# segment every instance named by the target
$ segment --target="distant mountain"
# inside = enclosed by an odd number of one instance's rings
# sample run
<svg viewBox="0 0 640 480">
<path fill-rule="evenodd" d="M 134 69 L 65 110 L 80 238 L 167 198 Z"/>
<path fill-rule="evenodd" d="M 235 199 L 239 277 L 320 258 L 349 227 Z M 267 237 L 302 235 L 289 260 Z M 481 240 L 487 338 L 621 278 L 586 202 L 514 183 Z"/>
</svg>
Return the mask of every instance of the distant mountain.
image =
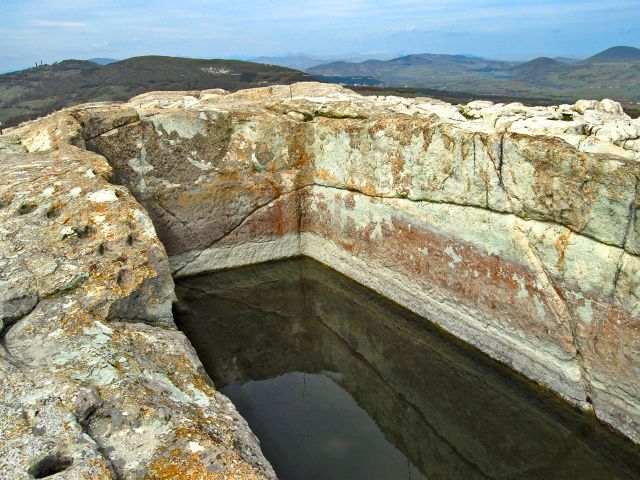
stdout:
<svg viewBox="0 0 640 480">
<path fill-rule="evenodd" d="M 335 61 L 335 59 L 330 59 L 311 56 L 303 54 L 292 54 L 290 55 L 269 57 L 265 56 L 257 57 L 250 60 L 257 63 L 276 65 L 301 70 L 305 70 L 319 64 Z"/>
<path fill-rule="evenodd" d="M 314 75 L 351 77 L 349 76 L 368 76 L 378 79 L 388 86 L 405 86 L 449 89 L 456 83 L 470 81 L 480 78 L 498 78 L 511 76 L 510 70 L 519 64 L 515 62 L 507 62 L 490 60 L 466 55 L 448 55 L 423 53 L 403 56 L 386 61 L 374 60 L 354 63 L 350 62 L 335 62 L 316 66 L 307 70 Z"/>
<path fill-rule="evenodd" d="M 423 65 L 437 65 L 441 66 L 448 65 L 476 65 L 479 63 L 484 63 L 488 61 L 480 57 L 467 55 L 459 55 L 433 54 L 426 53 L 422 54 L 416 54 L 408 55 L 389 60 L 390 64 L 406 66 Z M 501 64 L 504 62 L 494 62 L 497 64 Z"/>
<path fill-rule="evenodd" d="M 162 90 L 196 90 L 212 88 L 222 88 L 232 91 L 245 88 L 312 80 L 311 76 L 299 71 L 281 67 L 233 60 L 209 60 L 154 56 L 132 58 L 105 65 L 100 65 L 90 61 L 68 60 L 54 64 L 0 75 L 0 127 L 6 127 L 76 104 L 92 101 L 124 101 L 143 92 Z"/>
<path fill-rule="evenodd" d="M 382 60 L 389 60 L 395 56 L 382 52 L 373 52 L 369 54 L 346 54 L 341 56 L 325 57 L 310 55 L 302 53 L 294 54 L 289 54 L 282 56 L 262 56 L 249 59 L 251 61 L 258 63 L 270 64 L 302 70 L 307 70 L 317 65 L 331 63 L 340 61 L 347 62 L 358 62 L 375 59 Z"/>
<path fill-rule="evenodd" d="M 633 101 L 637 102 L 640 98 L 640 49 L 632 47 L 613 47 L 582 61 L 570 64 L 563 63 L 553 59 L 537 59 L 517 67 L 513 79 L 520 81 L 529 86 L 548 90 L 555 93 L 586 98 L 599 98 L 608 97 L 623 101 Z"/>
<path fill-rule="evenodd" d="M 106 65 L 112 63 L 114 63 L 118 61 L 117 59 L 105 58 L 92 58 L 88 60 L 88 61 L 101 65 Z"/>
<path fill-rule="evenodd" d="M 511 70 L 514 74 L 513 78 L 525 81 L 531 81 L 542 77 L 551 73 L 556 73 L 565 72 L 571 69 L 571 65 L 562 62 L 548 57 L 539 57 L 535 59 L 517 66 Z"/>
<path fill-rule="evenodd" d="M 574 64 L 582 61 L 582 59 L 573 58 L 565 57 L 553 57 L 553 59 L 563 63 L 570 64 Z"/>
<path fill-rule="evenodd" d="M 585 60 L 584 63 L 615 63 L 636 62 L 640 62 L 640 49 L 634 47 L 624 46 L 616 46 L 599 53 Z"/>
<path fill-rule="evenodd" d="M 434 89 L 451 92 L 464 92 L 471 95 L 498 95 L 514 97 L 574 99 L 581 98 L 612 98 L 623 101 L 636 102 L 640 101 L 640 49 L 629 47 L 613 47 L 586 60 L 578 61 L 572 59 L 541 57 L 524 63 L 499 61 L 464 55 L 416 54 L 403 56 L 386 61 L 374 60 L 362 62 L 332 62 L 307 69 L 311 74 L 329 77 L 368 77 L 381 80 L 387 88 L 403 88 Z"/>
</svg>

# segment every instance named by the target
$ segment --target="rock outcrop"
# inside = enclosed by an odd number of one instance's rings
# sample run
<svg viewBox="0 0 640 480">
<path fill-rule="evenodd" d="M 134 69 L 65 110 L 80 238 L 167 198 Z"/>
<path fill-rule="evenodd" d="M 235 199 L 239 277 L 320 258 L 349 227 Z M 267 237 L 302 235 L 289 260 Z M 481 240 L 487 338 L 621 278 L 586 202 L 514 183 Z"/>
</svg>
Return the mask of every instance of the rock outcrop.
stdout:
<svg viewBox="0 0 640 480">
<path fill-rule="evenodd" d="M 168 254 L 171 273 L 180 276 L 302 254 L 315 258 L 422 315 L 583 408 L 635 440 L 640 441 L 640 243 L 638 138 L 640 123 L 627 117 L 614 102 L 579 102 L 572 106 L 536 108 L 478 102 L 456 107 L 436 100 L 364 97 L 337 86 L 305 83 L 228 93 L 223 91 L 149 93 L 122 104 L 91 104 L 69 109 L 6 132 L 1 143 L 5 152 L 27 150 L 32 154 L 5 153 L 1 166 L 44 162 L 52 168 L 67 168 L 71 158 L 83 165 L 98 162 L 113 169 L 112 184 L 89 189 L 78 184 L 85 217 L 112 204 L 104 199 L 132 202 L 129 191 L 143 207 L 127 228 L 146 232 L 147 250 L 163 252 L 147 219 L 147 211 Z M 88 259 L 76 266 L 87 277 L 68 289 L 79 309 L 109 328 L 121 327 L 123 342 L 141 328 L 176 336 L 180 352 L 189 351 L 172 327 L 167 299 L 158 293 L 171 291 L 162 252 L 138 265 L 119 266 L 116 255 L 104 267 L 109 273 L 99 296 L 82 293 L 101 278 Z M 55 352 L 39 345 L 34 351 L 48 353 L 35 359 L 28 345 L 38 334 L 29 327 L 52 287 L 41 281 L 10 296 L 2 307 L 11 326 L 3 343 L 11 355 L 25 355 L 35 371 Z M 32 234 L 28 243 L 46 243 L 48 225 L 58 222 L 67 234 L 70 254 L 90 256 L 87 244 L 103 232 L 88 221 L 54 219 L 25 229 L 35 211 L 19 216 L 22 203 L 2 199 L 5 231 L 11 226 Z M 23 263 L 18 254 L 2 257 L 11 274 L 40 279 L 42 273 L 18 273 Z M 38 196 L 71 172 L 38 177 Z M 14 197 L 37 183 L 18 179 L 6 184 Z M 92 341 L 79 340 L 65 350 L 78 352 Z M 128 290 L 120 292 L 115 274 L 121 271 Z M 65 247 L 54 245 L 48 256 L 57 259 Z M 47 328 L 61 328 L 48 313 Z M 189 364 L 197 370 L 198 363 L 191 352 Z M 55 275 L 67 275 L 61 265 Z"/>
<path fill-rule="evenodd" d="M 55 478 L 92 479 L 125 478 L 275 478 L 253 435 L 228 399 L 216 392 L 188 341 L 174 326 L 171 309 L 174 293 L 167 255 L 146 212 L 125 188 L 108 183 L 112 170 L 103 157 L 70 145 L 43 153 L 22 153 L 16 141 L 4 141 L 0 164 L 3 181 L 0 190 L 0 458 L 0 479 L 42 478 L 60 472 Z"/>
</svg>

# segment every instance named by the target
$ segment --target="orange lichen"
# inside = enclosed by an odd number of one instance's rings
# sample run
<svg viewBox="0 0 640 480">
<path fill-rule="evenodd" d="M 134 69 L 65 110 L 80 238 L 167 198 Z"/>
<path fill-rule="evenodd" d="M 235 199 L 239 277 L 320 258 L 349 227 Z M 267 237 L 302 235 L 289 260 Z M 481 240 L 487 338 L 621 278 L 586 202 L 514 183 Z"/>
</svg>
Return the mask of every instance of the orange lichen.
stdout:
<svg viewBox="0 0 640 480">
<path fill-rule="evenodd" d="M 555 246 L 556 250 L 558 254 L 558 259 L 557 264 L 561 269 L 564 264 L 565 251 L 568 244 L 571 236 L 573 232 L 568 229 L 560 235 L 557 240 Z"/>
<path fill-rule="evenodd" d="M 228 451 L 221 454 L 222 471 L 209 470 L 202 460 L 201 455 L 180 449 L 172 449 L 167 456 L 160 457 L 151 464 L 144 478 L 146 480 L 256 480 L 265 478 L 260 471 L 248 464 L 236 454 Z"/>
</svg>

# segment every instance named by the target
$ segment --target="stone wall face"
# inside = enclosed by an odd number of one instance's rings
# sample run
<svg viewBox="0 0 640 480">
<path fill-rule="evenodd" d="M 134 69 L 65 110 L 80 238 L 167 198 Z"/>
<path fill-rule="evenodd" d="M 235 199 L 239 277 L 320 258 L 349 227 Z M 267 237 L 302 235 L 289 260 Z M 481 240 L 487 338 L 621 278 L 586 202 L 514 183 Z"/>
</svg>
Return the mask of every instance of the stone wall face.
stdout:
<svg viewBox="0 0 640 480">
<path fill-rule="evenodd" d="M 113 182 L 125 185 L 148 212 L 169 255 L 172 274 L 180 276 L 303 254 L 321 261 L 411 309 L 585 409 L 592 409 L 598 417 L 640 442 L 640 225 L 638 181 L 640 174 L 633 129 L 640 126 L 606 102 L 548 108 L 471 104 L 460 108 L 427 99 L 364 98 L 334 85 L 296 84 L 291 95 L 287 86 L 228 93 L 217 91 L 147 94 L 120 105 L 89 105 L 67 110 L 9 132 L 31 151 L 47 151 L 69 143 L 104 155 L 113 169 Z"/>
<path fill-rule="evenodd" d="M 419 313 L 586 409 L 593 408 L 598 416 L 637 439 L 639 412 L 627 405 L 638 404 L 639 379 L 632 371 L 639 360 L 638 321 L 640 314 L 637 302 L 639 274 L 636 241 L 639 163 L 615 157 L 582 154 L 556 138 L 511 134 L 466 133 L 449 126 L 411 119 L 394 122 L 387 119 L 370 122 L 318 121 L 312 157 L 317 171 L 303 210 L 302 253 L 324 262 Z"/>
</svg>

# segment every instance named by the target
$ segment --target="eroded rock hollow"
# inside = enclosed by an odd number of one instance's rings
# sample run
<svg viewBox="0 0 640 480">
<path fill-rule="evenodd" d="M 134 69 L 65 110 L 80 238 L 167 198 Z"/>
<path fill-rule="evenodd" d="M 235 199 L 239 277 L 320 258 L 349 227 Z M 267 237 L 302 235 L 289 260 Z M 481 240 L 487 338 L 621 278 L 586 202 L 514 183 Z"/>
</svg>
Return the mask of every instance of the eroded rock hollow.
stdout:
<svg viewBox="0 0 640 480">
<path fill-rule="evenodd" d="M 0 191 L 2 361 L 0 463 L 19 472 L 32 467 L 36 458 L 48 459 L 71 470 L 132 478 L 145 469 L 158 477 L 170 471 L 248 478 L 274 476 L 251 433 L 230 404 L 214 390 L 190 346 L 171 320 L 174 277 L 299 255 L 312 257 L 403 305 L 595 415 L 638 443 L 640 439 L 640 202 L 640 120 L 630 120 L 613 101 L 588 102 L 546 108 L 473 102 L 458 108 L 436 100 L 363 97 L 337 86 L 304 83 L 235 92 L 219 91 L 149 93 L 122 104 L 92 104 L 71 108 L 12 130 L 0 137 L 2 184 Z M 131 445 L 131 432 L 147 441 Z M 53 426 L 38 434 L 41 422 Z"/>
</svg>

